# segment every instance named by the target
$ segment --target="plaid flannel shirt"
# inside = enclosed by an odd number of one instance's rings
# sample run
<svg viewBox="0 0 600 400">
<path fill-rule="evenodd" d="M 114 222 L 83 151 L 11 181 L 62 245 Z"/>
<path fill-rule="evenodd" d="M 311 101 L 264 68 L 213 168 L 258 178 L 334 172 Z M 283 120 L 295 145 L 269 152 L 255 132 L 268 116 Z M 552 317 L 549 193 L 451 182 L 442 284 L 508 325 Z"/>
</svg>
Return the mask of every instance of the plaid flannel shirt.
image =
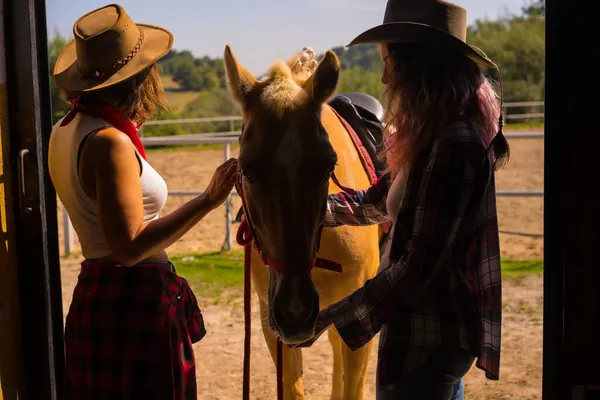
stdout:
<svg viewBox="0 0 600 400">
<path fill-rule="evenodd" d="M 386 267 L 353 294 L 329 307 L 333 322 L 344 341 L 354 351 L 368 342 L 381 330 L 377 378 L 380 389 L 394 386 L 395 381 L 423 363 L 433 351 L 441 346 L 458 346 L 468 349 L 477 359 L 477 366 L 485 371 L 488 379 L 497 380 L 499 376 L 501 325 L 501 272 L 493 161 L 471 123 L 457 122 L 447 127 L 443 135 L 417 155 L 408 178 L 405 195 L 395 224 L 389 259 Z M 368 190 L 329 195 L 325 226 L 378 224 L 390 220 L 386 214 L 386 198 L 391 179 L 386 175 L 374 183 Z"/>
</svg>

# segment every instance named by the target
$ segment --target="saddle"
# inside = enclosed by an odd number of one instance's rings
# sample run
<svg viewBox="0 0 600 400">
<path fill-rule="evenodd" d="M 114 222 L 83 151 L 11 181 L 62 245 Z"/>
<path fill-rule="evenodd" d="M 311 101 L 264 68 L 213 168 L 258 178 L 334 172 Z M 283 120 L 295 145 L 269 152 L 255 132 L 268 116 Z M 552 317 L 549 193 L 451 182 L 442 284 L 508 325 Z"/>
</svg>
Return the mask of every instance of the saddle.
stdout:
<svg viewBox="0 0 600 400">
<path fill-rule="evenodd" d="M 374 97 L 364 93 L 356 92 L 339 94 L 331 100 L 329 104 L 340 120 L 345 126 L 360 156 L 362 162 L 371 182 L 383 175 L 386 167 L 385 159 L 379 155 L 383 145 L 383 129 L 384 110 L 380 102 Z M 389 232 L 390 224 L 385 224 L 385 233 L 380 242 L 380 248 L 384 244 Z M 235 222 L 241 222 L 243 211 L 242 206 L 236 215 Z"/>
<path fill-rule="evenodd" d="M 384 110 L 380 102 L 374 97 L 364 93 L 356 92 L 343 93 L 330 100 L 329 104 L 344 121 L 348 123 L 360 141 L 360 144 L 356 143 L 357 147 L 361 145 L 367 152 L 371 163 L 374 167 L 376 177 L 379 178 L 385 171 L 385 159 L 378 154 L 382 151 L 383 141 L 383 128 Z"/>
</svg>

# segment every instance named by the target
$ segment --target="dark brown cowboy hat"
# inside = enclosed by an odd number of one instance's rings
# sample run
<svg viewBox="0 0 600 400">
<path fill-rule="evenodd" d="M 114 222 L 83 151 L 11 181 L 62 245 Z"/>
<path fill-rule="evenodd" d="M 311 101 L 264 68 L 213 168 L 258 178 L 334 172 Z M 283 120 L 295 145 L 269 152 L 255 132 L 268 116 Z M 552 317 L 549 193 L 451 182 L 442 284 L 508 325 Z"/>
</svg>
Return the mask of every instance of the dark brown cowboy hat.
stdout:
<svg viewBox="0 0 600 400">
<path fill-rule="evenodd" d="M 440 0 L 388 0 L 384 17 L 383 24 L 370 29 L 357 36 L 348 46 L 366 43 L 414 43 L 449 48 L 462 52 L 479 65 L 497 68 L 495 64 L 480 50 L 466 43 L 467 25 L 467 13 L 465 9 L 448 1 Z"/>
<path fill-rule="evenodd" d="M 58 58 L 54 70 L 54 78 L 59 87 L 70 92 L 82 92 L 98 90 L 115 85 L 139 73 L 156 62 L 169 52 L 173 43 L 173 36 L 169 31 L 155 26 L 134 23 L 121 5 L 112 4 L 87 13 L 75 22 L 73 29 L 75 39 L 68 44 Z"/>
</svg>

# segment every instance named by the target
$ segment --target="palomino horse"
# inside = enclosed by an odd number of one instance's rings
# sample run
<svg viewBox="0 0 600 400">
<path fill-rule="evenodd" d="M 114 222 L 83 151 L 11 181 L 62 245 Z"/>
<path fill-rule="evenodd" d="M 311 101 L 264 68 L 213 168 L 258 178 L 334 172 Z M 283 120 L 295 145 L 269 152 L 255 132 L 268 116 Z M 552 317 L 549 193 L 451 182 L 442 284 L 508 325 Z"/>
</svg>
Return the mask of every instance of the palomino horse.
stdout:
<svg viewBox="0 0 600 400">
<path fill-rule="evenodd" d="M 231 94 L 242 110 L 244 128 L 240 140 L 239 164 L 242 170 L 242 185 L 249 221 L 254 230 L 254 237 L 266 260 L 270 260 L 268 269 L 255 248 L 252 253 L 252 270 L 254 286 L 259 298 L 263 332 L 271 354 L 275 362 L 277 335 L 287 344 L 302 342 L 312 336 L 318 311 L 350 294 L 375 275 L 379 262 L 379 245 L 380 231 L 377 226 L 359 227 L 347 226 L 320 230 L 327 195 L 341 190 L 330 181 L 333 170 L 342 185 L 360 189 L 369 187 L 370 183 L 355 147 L 344 126 L 326 103 L 336 91 L 339 76 L 340 64 L 336 55 L 329 50 L 318 67 L 311 50 L 297 54 L 287 63 L 277 62 L 270 69 L 267 76 L 259 81 L 241 65 L 227 45 L 224 56 L 225 68 Z M 332 399 L 362 399 L 371 344 L 353 352 L 342 341 L 334 327 L 327 332 L 333 349 L 333 380 Z M 301 351 L 283 345 L 284 399 L 304 399 Z M 341 264 L 343 273 L 311 268 L 318 248 L 318 256 Z"/>
</svg>

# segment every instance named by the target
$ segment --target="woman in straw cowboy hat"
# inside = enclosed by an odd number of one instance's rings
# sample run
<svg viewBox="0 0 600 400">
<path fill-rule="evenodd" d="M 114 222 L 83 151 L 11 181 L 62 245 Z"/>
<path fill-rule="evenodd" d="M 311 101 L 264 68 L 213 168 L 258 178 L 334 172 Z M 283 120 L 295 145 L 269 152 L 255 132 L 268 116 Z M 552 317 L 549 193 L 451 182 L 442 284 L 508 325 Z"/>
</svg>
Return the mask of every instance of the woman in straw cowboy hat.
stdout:
<svg viewBox="0 0 600 400">
<path fill-rule="evenodd" d="M 164 104 L 163 93 L 156 62 L 170 51 L 173 39 L 171 33 L 159 27 L 134 23 L 120 5 L 109 5 L 82 16 L 74 25 L 74 40 L 67 45 L 57 61 L 54 76 L 57 84 L 73 103 L 73 108 L 52 130 L 49 149 L 50 174 L 59 197 L 70 217 L 81 244 L 84 259 L 65 326 L 66 367 L 65 399 L 196 399 L 195 363 L 192 345 L 205 335 L 203 320 L 194 295 L 185 280 L 177 275 L 164 250 L 180 238 L 229 195 L 237 176 L 237 162 L 232 159 L 219 166 L 205 192 L 164 217 L 157 218 L 167 199 L 167 187 L 163 179 L 148 163 L 137 129 Z"/>
<path fill-rule="evenodd" d="M 445 0 L 388 0 L 384 23 L 361 34 L 349 44 L 379 43 L 384 66 L 382 81 L 386 86 L 388 125 L 394 127 L 387 136 L 385 152 L 389 173 L 368 190 L 330 195 L 326 220 L 329 226 L 377 224 L 392 219 L 395 226 L 378 274 L 353 294 L 321 312 L 313 339 L 303 345 L 308 346 L 333 323 L 346 344 L 352 349 L 360 348 L 381 331 L 377 379 L 378 399 L 451 399 L 454 389 L 475 362 L 493 381 L 499 378 L 501 311 L 501 286 L 500 257 L 495 196 L 494 171 L 505 163 L 509 154 L 508 144 L 501 131 L 502 119 L 498 97 L 479 67 L 495 67 L 492 61 L 466 43 L 466 10 Z"/>
</svg>

